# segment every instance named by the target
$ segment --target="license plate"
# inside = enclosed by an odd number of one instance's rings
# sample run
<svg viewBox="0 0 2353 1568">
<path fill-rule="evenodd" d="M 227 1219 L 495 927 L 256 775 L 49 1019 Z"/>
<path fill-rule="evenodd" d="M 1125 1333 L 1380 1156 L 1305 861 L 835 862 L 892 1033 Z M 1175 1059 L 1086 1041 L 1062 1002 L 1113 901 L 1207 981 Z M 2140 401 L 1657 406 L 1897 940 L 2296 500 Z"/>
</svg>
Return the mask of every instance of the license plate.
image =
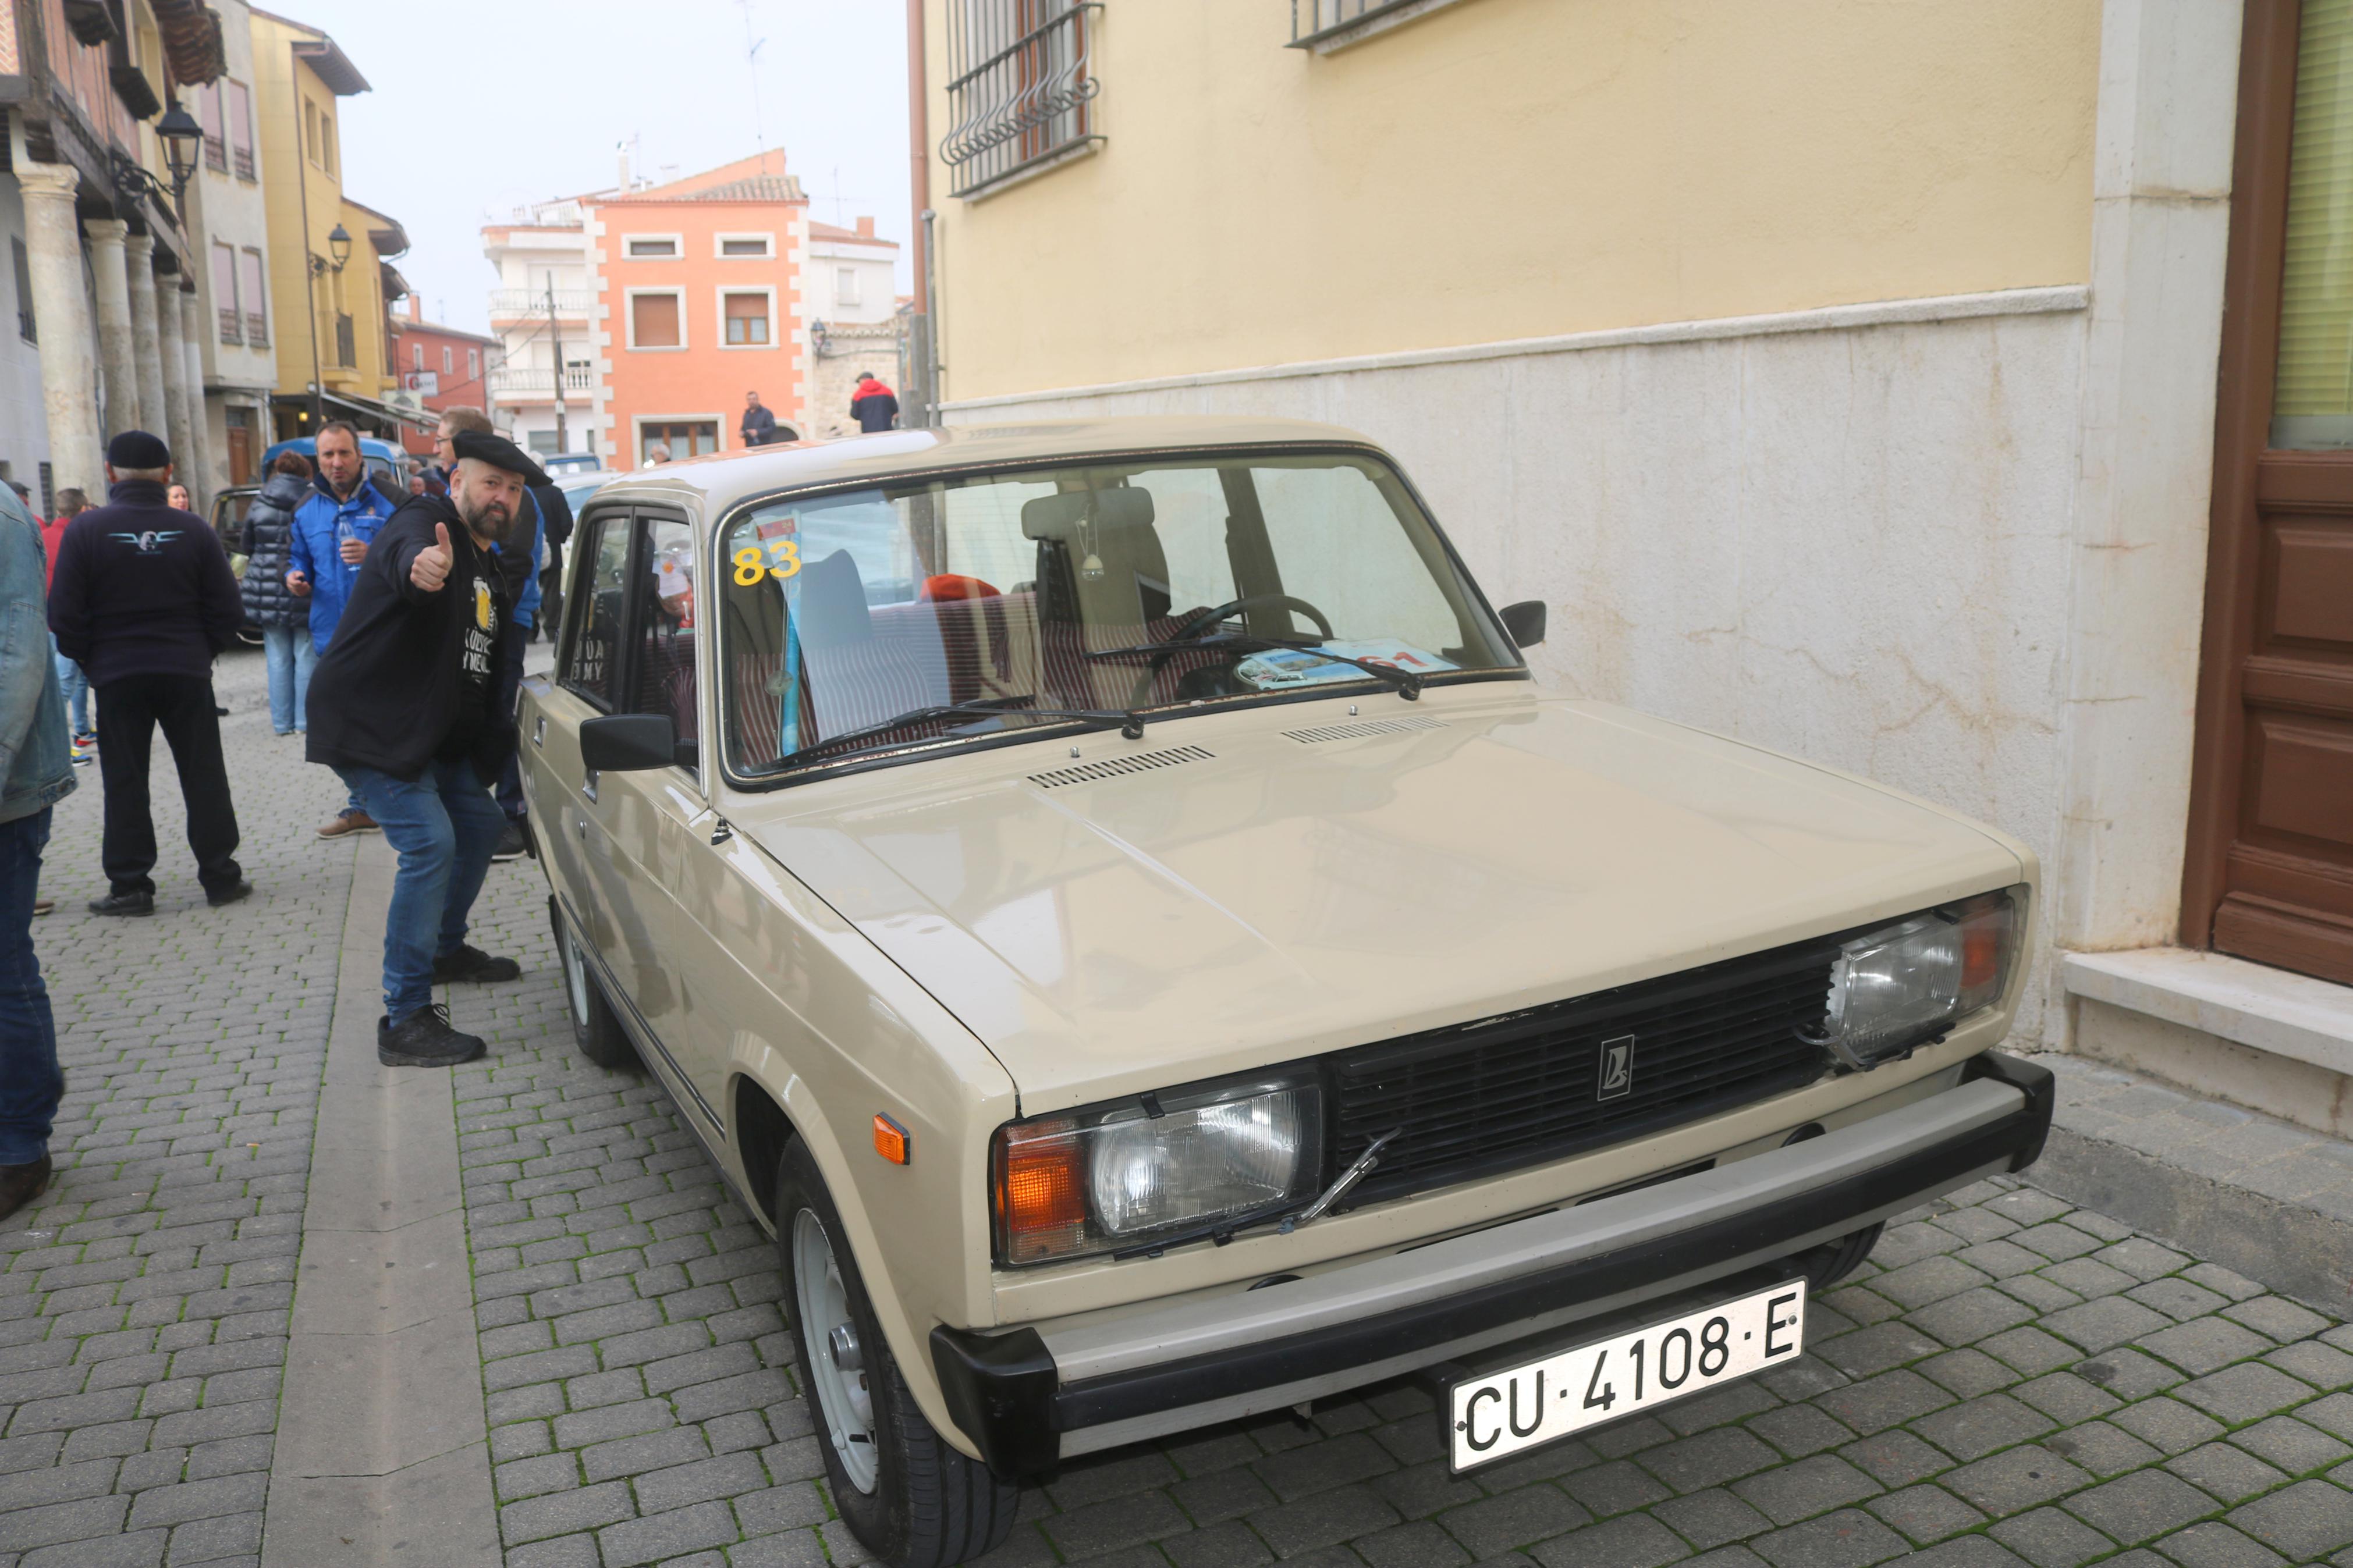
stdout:
<svg viewBox="0 0 2353 1568">
<path fill-rule="evenodd" d="M 1797 1357 L 1802 1346 L 1807 1283 L 1800 1277 L 1765 1290 L 1486 1376 L 1468 1378 L 1452 1384 L 1449 1407 L 1451 1463 L 1458 1472 L 1558 1439 L 1579 1430 L 1703 1392 Z"/>
</svg>

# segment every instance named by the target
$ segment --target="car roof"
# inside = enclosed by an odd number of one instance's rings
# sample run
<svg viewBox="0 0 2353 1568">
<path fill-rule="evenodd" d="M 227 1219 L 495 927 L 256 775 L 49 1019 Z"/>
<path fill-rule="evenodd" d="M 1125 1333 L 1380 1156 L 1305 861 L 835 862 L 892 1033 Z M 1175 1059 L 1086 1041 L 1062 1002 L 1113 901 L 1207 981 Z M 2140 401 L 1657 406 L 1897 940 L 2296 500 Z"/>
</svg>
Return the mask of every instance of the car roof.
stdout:
<svg viewBox="0 0 2353 1568">
<path fill-rule="evenodd" d="M 783 444 L 693 458 L 629 472 L 597 490 L 596 500 L 625 497 L 645 501 L 692 500 L 710 517 L 748 497 L 845 482 L 882 481 L 941 471 L 1155 451 L 1277 445 L 1373 447 L 1370 437 L 1341 426 L 1295 419 L 1155 416 L 965 426 L 892 431 L 831 440 Z"/>
</svg>

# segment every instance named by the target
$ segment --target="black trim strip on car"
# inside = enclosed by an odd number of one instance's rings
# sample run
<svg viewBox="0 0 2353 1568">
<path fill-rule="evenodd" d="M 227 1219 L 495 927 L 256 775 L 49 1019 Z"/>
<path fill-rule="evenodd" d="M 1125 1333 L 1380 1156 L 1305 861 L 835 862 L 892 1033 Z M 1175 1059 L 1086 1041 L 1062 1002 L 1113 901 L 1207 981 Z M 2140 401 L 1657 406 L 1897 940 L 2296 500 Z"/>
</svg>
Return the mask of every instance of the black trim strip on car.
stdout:
<svg viewBox="0 0 2353 1568">
<path fill-rule="evenodd" d="M 1719 1259 L 1753 1257 L 1820 1231 L 1826 1215 L 1884 1211 L 1893 1197 L 1933 1195 L 1969 1173 L 1998 1162 L 2021 1171 L 2042 1152 L 2055 1102 L 2055 1083 L 2049 1070 L 1991 1050 L 1966 1063 L 1965 1079 L 1989 1079 L 2020 1089 L 2026 1102 L 2010 1116 L 1962 1135 L 1905 1152 L 1867 1172 L 1680 1233 L 1345 1324 L 1063 1384 L 1044 1341 L 1033 1327 L 991 1335 L 939 1325 L 931 1333 L 934 1362 L 950 1414 L 998 1476 L 1027 1480 L 1050 1474 L 1059 1462 L 1059 1433 L 1172 1411 L 1258 1389 L 1281 1386 L 1439 1347 L 1584 1301 L 1615 1296 L 1689 1275 Z"/>
</svg>

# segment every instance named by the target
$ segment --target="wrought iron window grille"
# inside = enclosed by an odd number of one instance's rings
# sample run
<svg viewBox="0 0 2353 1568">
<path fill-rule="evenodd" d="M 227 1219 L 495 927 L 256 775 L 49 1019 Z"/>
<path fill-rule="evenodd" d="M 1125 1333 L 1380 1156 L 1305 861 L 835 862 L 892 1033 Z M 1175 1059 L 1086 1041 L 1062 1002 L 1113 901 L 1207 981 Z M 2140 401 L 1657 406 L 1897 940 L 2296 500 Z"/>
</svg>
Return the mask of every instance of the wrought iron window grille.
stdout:
<svg viewBox="0 0 2353 1568">
<path fill-rule="evenodd" d="M 951 0 L 948 11 L 950 130 L 940 144 L 941 158 L 955 172 L 951 195 L 966 197 L 1044 165 L 1073 150 L 1099 142 L 1092 104 L 1101 88 L 1091 64 L 1091 30 L 1103 8 L 1101 0 Z"/>
<path fill-rule="evenodd" d="M 1439 0 L 1436 5 L 1430 0 L 1292 0 L 1293 40 L 1289 47 L 1313 48 L 1338 38 L 1366 23 L 1417 9 L 1435 9 L 1450 0 Z"/>
</svg>

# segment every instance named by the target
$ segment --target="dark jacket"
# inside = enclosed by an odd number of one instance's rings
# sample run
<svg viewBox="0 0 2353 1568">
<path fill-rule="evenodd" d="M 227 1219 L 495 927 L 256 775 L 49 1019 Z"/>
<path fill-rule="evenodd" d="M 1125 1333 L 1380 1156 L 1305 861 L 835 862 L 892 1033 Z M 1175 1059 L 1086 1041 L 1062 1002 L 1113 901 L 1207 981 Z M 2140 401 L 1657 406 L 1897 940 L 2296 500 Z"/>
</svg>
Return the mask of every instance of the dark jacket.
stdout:
<svg viewBox="0 0 2353 1568">
<path fill-rule="evenodd" d="M 493 636 L 491 655 L 494 670 L 501 643 L 512 632 L 511 610 L 490 552 L 480 549 L 446 497 L 414 496 L 379 530 L 358 572 L 333 638 L 316 666 L 309 691 L 307 759 L 331 767 L 365 766 L 413 782 L 424 773 L 460 715 L 463 700 L 459 663 L 466 632 L 481 604 L 474 584 L 488 584 Z M 469 757 L 485 785 L 496 784 L 515 744 L 514 715 L 498 713 L 494 705 Z M 448 526 L 454 563 L 441 589 L 428 593 L 410 581 L 415 556 L 436 542 L 436 523 Z"/>
<path fill-rule="evenodd" d="M 758 446 L 773 440 L 776 421 L 773 412 L 764 405 L 746 410 L 740 423 L 740 433 L 746 446 Z"/>
<path fill-rule="evenodd" d="M 309 626 L 309 599 L 296 596 L 287 585 L 295 512 L 312 491 L 306 481 L 290 474 L 272 473 L 251 503 L 242 526 L 241 551 L 249 560 L 240 588 L 245 613 L 249 624 L 268 628 Z"/>
<path fill-rule="evenodd" d="M 126 479 L 111 486 L 109 504 L 79 514 L 64 534 L 51 585 L 47 617 L 60 653 L 79 664 L 94 688 L 136 675 L 158 674 L 209 678 L 214 656 L 234 646 L 244 611 L 225 548 L 214 531 L 189 513 L 166 506 L 163 483 Z"/>
<path fill-rule="evenodd" d="M 0 484 L 0 822 L 12 822 L 47 808 L 76 788 L 57 666 L 44 629 L 44 563 L 40 525 L 6 486 Z"/>
<path fill-rule="evenodd" d="M 561 489 L 550 482 L 527 487 L 528 506 L 532 514 L 526 521 L 533 531 L 531 546 L 526 550 L 518 542 L 501 544 L 497 555 L 497 568 L 518 625 L 528 628 L 534 624 L 542 596 L 539 571 L 548 559 L 548 552 L 560 546 L 570 535 L 574 520 L 567 501 Z"/>
<path fill-rule="evenodd" d="M 892 429 L 901 408 L 892 389 L 878 378 L 860 383 L 849 404 L 849 411 L 859 423 L 862 433 L 874 433 Z"/>
</svg>

